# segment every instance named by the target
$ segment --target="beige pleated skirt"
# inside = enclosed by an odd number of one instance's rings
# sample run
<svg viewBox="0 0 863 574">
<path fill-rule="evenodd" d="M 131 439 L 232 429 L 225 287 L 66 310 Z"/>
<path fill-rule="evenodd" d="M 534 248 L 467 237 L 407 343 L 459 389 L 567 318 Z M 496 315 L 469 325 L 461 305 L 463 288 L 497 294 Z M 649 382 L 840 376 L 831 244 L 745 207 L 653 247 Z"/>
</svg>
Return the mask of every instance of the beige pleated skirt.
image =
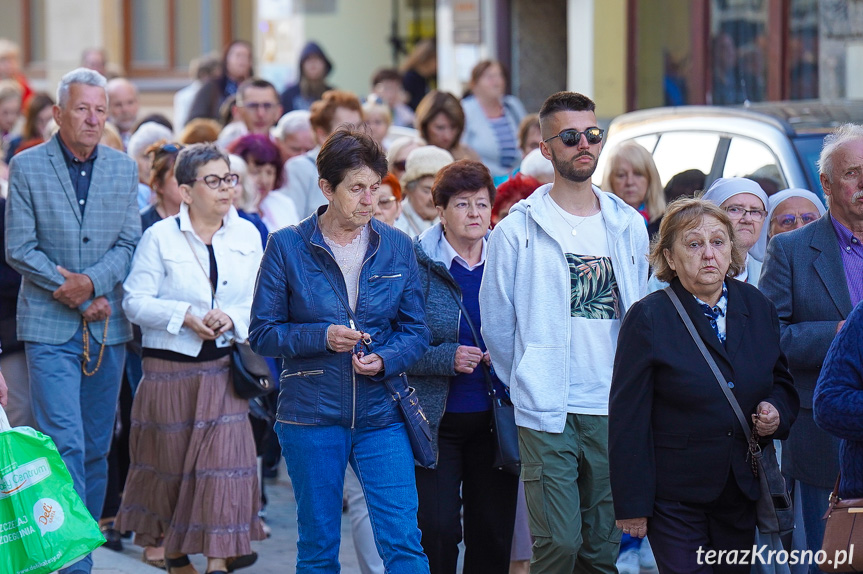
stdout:
<svg viewBox="0 0 863 574">
<path fill-rule="evenodd" d="M 260 499 L 254 439 L 248 417 L 248 402 L 235 395 L 231 382 L 229 357 L 202 363 L 183 363 L 148 357 L 143 359 L 144 376 L 133 402 L 130 441 L 131 463 L 120 510 L 115 521 L 115 529 L 135 532 L 135 543 L 141 546 L 155 546 L 162 540 L 167 553 L 201 554 L 214 558 L 227 558 L 251 553 L 250 541 L 265 539 L 258 514 Z"/>
</svg>

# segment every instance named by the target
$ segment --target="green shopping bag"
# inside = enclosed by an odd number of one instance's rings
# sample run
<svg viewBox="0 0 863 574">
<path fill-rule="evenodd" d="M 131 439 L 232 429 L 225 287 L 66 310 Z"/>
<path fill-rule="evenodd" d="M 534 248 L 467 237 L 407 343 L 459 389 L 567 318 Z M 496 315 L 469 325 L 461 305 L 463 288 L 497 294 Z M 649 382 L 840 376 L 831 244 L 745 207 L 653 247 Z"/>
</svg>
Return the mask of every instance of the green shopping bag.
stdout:
<svg viewBox="0 0 863 574">
<path fill-rule="evenodd" d="M 29 427 L 10 428 L 5 412 L 0 406 L 0 571 L 4 574 L 49 574 L 84 556 L 105 542 L 97 524 L 74 489 L 72 479 L 53 442 L 50 438 Z"/>
</svg>

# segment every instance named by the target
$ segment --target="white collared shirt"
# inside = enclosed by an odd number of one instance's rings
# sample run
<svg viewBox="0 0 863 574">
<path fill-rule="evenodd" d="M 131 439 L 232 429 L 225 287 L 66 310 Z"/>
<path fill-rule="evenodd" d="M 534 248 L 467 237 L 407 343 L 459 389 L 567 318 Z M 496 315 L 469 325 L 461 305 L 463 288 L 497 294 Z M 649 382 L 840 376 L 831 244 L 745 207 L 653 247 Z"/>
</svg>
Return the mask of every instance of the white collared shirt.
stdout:
<svg viewBox="0 0 863 574">
<path fill-rule="evenodd" d="M 458 254 L 446 238 L 445 234 L 441 234 L 439 245 L 440 253 L 443 257 L 442 261 L 449 270 L 454 260 L 467 270 L 472 271 L 485 263 L 487 254 L 487 240 L 484 236 L 482 240 L 482 247 L 480 261 L 474 265 L 471 265 Z"/>
</svg>

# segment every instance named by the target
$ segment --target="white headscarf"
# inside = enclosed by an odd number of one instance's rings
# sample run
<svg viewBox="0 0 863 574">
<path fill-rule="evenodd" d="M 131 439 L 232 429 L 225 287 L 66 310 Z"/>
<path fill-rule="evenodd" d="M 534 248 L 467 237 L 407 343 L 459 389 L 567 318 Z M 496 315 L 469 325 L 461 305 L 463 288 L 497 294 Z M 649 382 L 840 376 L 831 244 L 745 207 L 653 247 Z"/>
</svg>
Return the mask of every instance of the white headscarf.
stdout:
<svg viewBox="0 0 863 574">
<path fill-rule="evenodd" d="M 809 200 L 817 209 L 820 215 L 824 215 L 827 211 L 821 199 L 814 192 L 799 188 L 791 188 L 780 191 L 769 197 L 767 209 L 768 213 L 758 241 L 750 252 L 760 248 L 762 254 L 766 252 L 770 222 L 777 207 L 786 200 L 793 197 L 799 197 Z"/>
<path fill-rule="evenodd" d="M 768 201 L 768 197 L 759 184 L 751 179 L 743 178 L 720 178 L 714 181 L 702 197 L 702 199 L 712 202 L 719 206 L 732 197 L 739 194 L 746 193 L 757 196 L 762 202 L 764 209 L 767 209 Z M 760 239 L 749 251 L 748 255 L 759 261 L 763 260 L 764 254 L 764 245 L 759 252 Z"/>
</svg>

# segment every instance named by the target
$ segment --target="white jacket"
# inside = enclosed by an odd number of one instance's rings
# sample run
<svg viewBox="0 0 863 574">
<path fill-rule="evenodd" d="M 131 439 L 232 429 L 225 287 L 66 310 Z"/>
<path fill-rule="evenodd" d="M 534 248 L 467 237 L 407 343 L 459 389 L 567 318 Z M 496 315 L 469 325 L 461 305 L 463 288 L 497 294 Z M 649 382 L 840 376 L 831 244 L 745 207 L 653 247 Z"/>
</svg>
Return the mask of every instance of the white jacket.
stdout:
<svg viewBox="0 0 863 574">
<path fill-rule="evenodd" d="M 182 324 L 187 310 L 201 318 L 211 309 L 212 296 L 209 278 L 209 254 L 206 246 L 193 230 L 185 203 L 177 217 L 170 217 L 156 223 L 145 232 L 134 254 L 130 272 L 124 283 L 123 308 L 129 320 L 142 327 L 143 347 L 168 350 L 197 357 L 204 340 Z M 247 339 L 255 280 L 262 256 L 261 237 L 253 224 L 240 217 L 232 206 L 223 221 L 223 225 L 214 235 L 212 241 L 218 269 L 217 304 L 232 320 L 234 327 L 228 334 L 241 342 Z"/>
<path fill-rule="evenodd" d="M 495 227 L 489 238 L 487 259 L 479 297 L 482 322 L 482 334 L 498 377 L 510 388 L 517 425 L 541 431 L 559 433 L 564 430 L 569 400 L 570 365 L 568 359 L 571 347 L 570 284 L 569 268 L 562 249 L 549 231 L 548 219 L 553 216 L 542 199 L 550 190 L 553 184 L 547 184 L 511 208 L 510 214 Z M 642 216 L 614 195 L 594 187 L 606 226 L 613 267 L 621 298 L 621 314 L 645 294 L 648 275 L 648 237 Z"/>
</svg>

